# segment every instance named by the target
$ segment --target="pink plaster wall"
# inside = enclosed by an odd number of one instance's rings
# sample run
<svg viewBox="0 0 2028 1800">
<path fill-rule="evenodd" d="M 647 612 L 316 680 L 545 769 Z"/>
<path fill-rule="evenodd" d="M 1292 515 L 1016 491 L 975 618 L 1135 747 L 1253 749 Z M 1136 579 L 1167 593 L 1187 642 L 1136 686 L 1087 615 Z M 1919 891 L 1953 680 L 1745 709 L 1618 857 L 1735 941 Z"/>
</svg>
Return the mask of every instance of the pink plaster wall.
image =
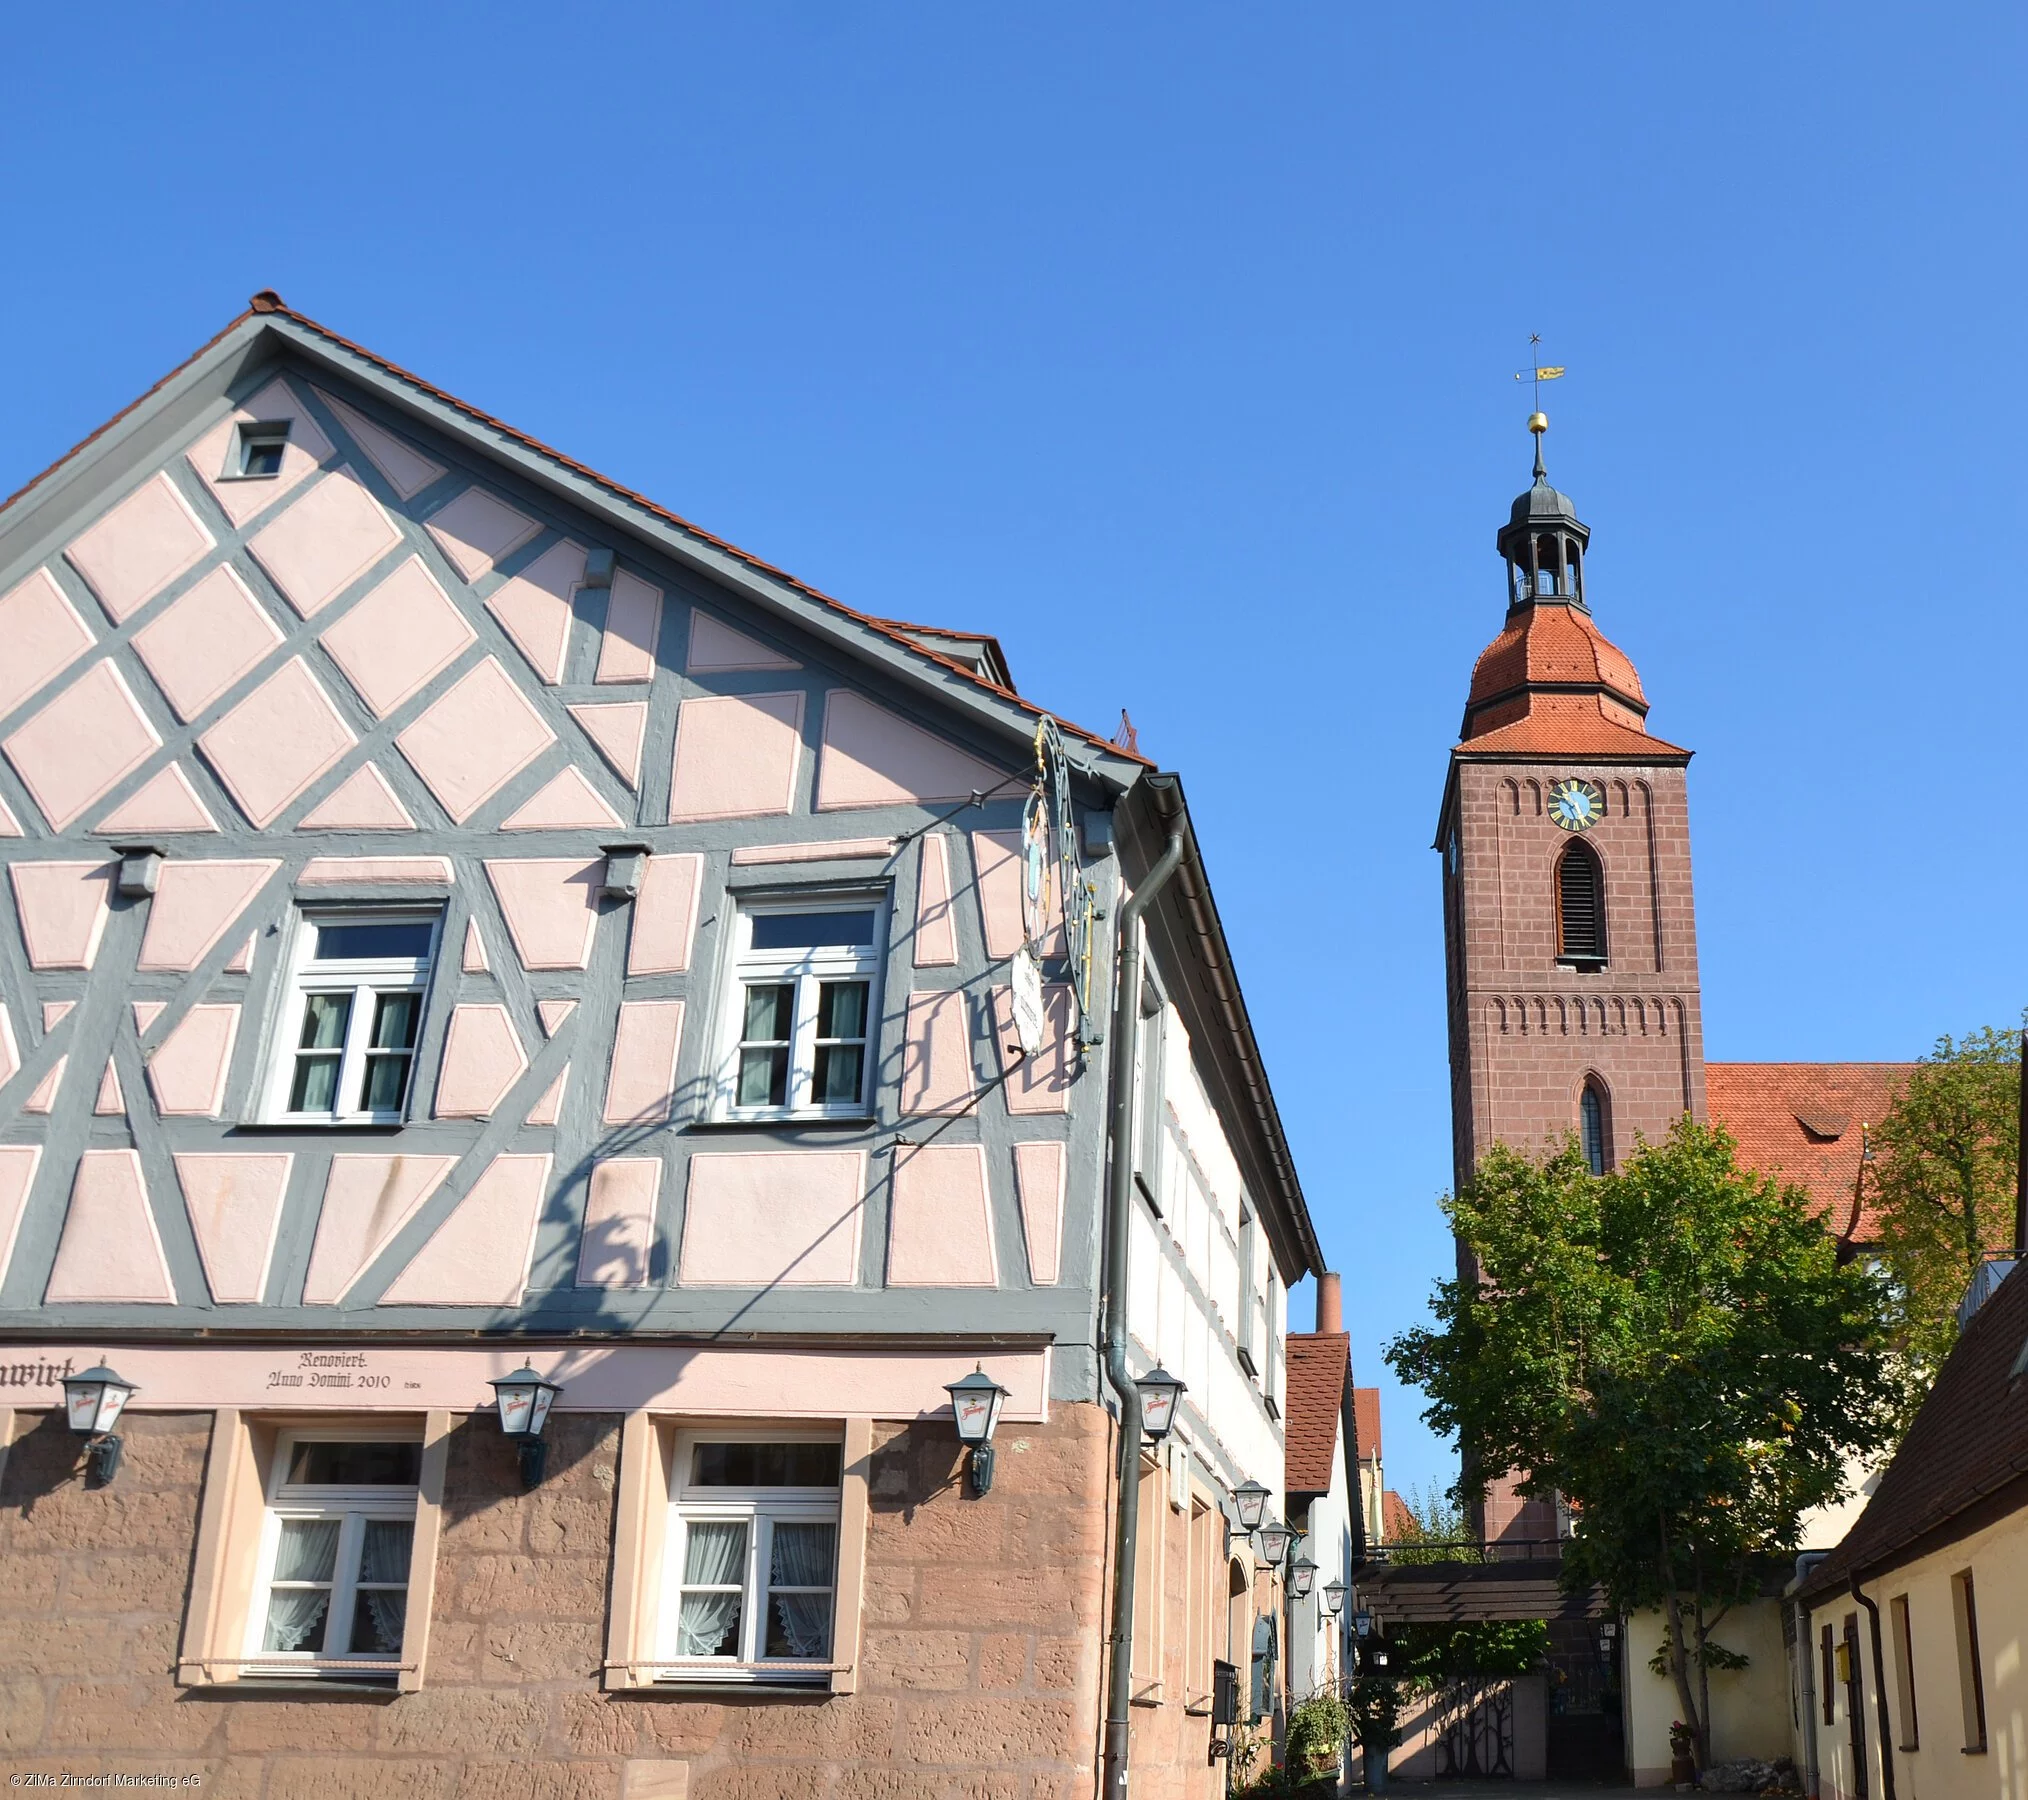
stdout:
<svg viewBox="0 0 2028 1800">
<path fill-rule="evenodd" d="M 501 831 L 575 829 L 608 830 L 618 829 L 623 821 L 578 768 L 567 765 L 500 822 Z"/>
<path fill-rule="evenodd" d="M 96 1116 L 125 1116 L 126 1107 L 115 1064 L 109 1059 L 103 1071 L 93 1110 Z"/>
<path fill-rule="evenodd" d="M 570 705 L 570 714 L 629 788 L 638 788 L 648 709 L 645 702 L 619 702 L 615 703 Z"/>
<path fill-rule="evenodd" d="M 455 822 L 464 823 L 488 799 L 555 740 L 554 733 L 498 661 L 489 656 L 461 678 L 395 739 L 398 746 Z"/>
<path fill-rule="evenodd" d="M 649 682 L 656 672 L 656 650 L 663 604 L 662 591 L 623 570 L 615 572 L 610 593 L 607 618 L 594 679 L 599 683 Z"/>
<path fill-rule="evenodd" d="M 462 971 L 466 973 L 489 973 L 490 965 L 478 923 L 475 919 L 467 919 L 461 963 Z"/>
<path fill-rule="evenodd" d="M 673 762 L 670 822 L 785 813 L 793 809 L 802 740 L 803 694 L 796 692 L 761 695 L 689 698 L 680 705 Z"/>
<path fill-rule="evenodd" d="M 550 1086 L 529 1110 L 526 1123 L 533 1126 L 554 1126 L 558 1120 L 570 1072 L 570 1065 L 566 1063 Z"/>
<path fill-rule="evenodd" d="M 887 1282 L 891 1286 L 996 1286 L 997 1268 L 992 1232 L 985 1148 L 980 1144 L 929 1145 L 896 1152 L 890 1206 Z"/>
<path fill-rule="evenodd" d="M 163 862 L 136 966 L 143 972 L 188 972 L 195 969 L 238 919 L 243 911 L 282 865 L 277 859 L 240 860 L 175 858 Z"/>
<path fill-rule="evenodd" d="M 373 884 L 449 886 L 454 874 L 451 858 L 438 856 L 380 856 L 376 857 L 312 857 L 297 875 L 297 886 Z"/>
<path fill-rule="evenodd" d="M 843 860 L 889 859 L 895 849 L 894 838 L 854 838 L 795 843 L 749 844 L 736 846 L 730 855 L 733 866 L 761 866 Z"/>
<path fill-rule="evenodd" d="M 27 1199 L 43 1152 L 40 1145 L 0 1145 L 0 1281 L 4 1281 L 9 1269 Z"/>
<path fill-rule="evenodd" d="M 597 896 L 604 876 L 605 858 L 591 859 L 487 860 L 485 867 L 523 967 L 531 970 L 584 969 L 588 963 L 596 921 Z"/>
<path fill-rule="evenodd" d="M 251 823 L 263 829 L 319 777 L 339 761 L 357 743 L 354 735 L 300 656 L 290 660 L 197 739 L 198 746 Z"/>
<path fill-rule="evenodd" d="M 188 1154 L 174 1156 L 175 1170 L 213 1301 L 219 1304 L 257 1304 L 263 1299 L 293 1157 L 288 1154 Z"/>
<path fill-rule="evenodd" d="M 563 539 L 493 591 L 484 602 L 542 681 L 551 685 L 563 681 L 572 616 L 572 597 L 582 582 L 587 554 L 583 546 Z"/>
<path fill-rule="evenodd" d="M 534 538 L 541 528 L 537 521 L 476 484 L 462 491 L 430 517 L 427 528 L 468 583 L 489 573 L 498 563 Z"/>
<path fill-rule="evenodd" d="M 692 674 L 755 670 L 797 670 L 802 664 L 700 609 L 692 610 L 685 671 Z"/>
<path fill-rule="evenodd" d="M 221 564 L 167 607 L 133 637 L 133 647 L 180 720 L 192 721 L 283 642 L 283 634 L 231 564 Z"/>
<path fill-rule="evenodd" d="M 324 390 L 315 391 L 337 417 L 340 424 L 400 498 L 409 500 L 447 472 L 444 466 L 426 456 L 406 440 L 381 427 Z"/>
<path fill-rule="evenodd" d="M 147 1061 L 148 1078 L 158 1111 L 165 1116 L 216 1116 L 221 1110 L 241 1009 L 237 1004 L 210 1003 L 193 1006 L 166 1035 Z"/>
<path fill-rule="evenodd" d="M 860 1152 L 790 1151 L 695 1154 L 691 1157 L 679 1269 L 680 1283 L 701 1285 L 850 1285 L 856 1280 L 865 1187 L 865 1158 Z"/>
<path fill-rule="evenodd" d="M 305 1304 L 336 1304 L 355 1280 L 445 1179 L 457 1159 L 451 1156 L 342 1154 L 332 1157 L 303 1295 Z"/>
<path fill-rule="evenodd" d="M 93 830 L 100 834 L 138 835 L 149 834 L 215 833 L 220 829 L 180 764 L 170 763 L 102 817 Z"/>
<path fill-rule="evenodd" d="M 0 642 L 8 645 L 8 655 L 0 660 L 0 717 L 8 714 L 93 646 L 93 635 L 52 574 L 40 568 L 0 598 Z"/>
<path fill-rule="evenodd" d="M 21 1066 L 17 1041 L 10 1012 L 4 1003 L 0 1001 L 0 1088 L 4 1086 L 19 1070 Z"/>
<path fill-rule="evenodd" d="M 552 1158 L 546 1154 L 507 1154 L 494 1157 L 469 1191 L 384 1292 L 380 1305 L 424 1304 L 505 1306 L 518 1304 L 524 1292 Z"/>
<path fill-rule="evenodd" d="M 912 993 L 907 999 L 899 1107 L 906 1117 L 962 1112 L 969 1107 L 977 1092 L 968 997 L 963 990 Z"/>
<path fill-rule="evenodd" d="M 618 1158 L 596 1162 L 592 1173 L 575 1279 L 578 1288 L 642 1288 L 648 1283 L 656 1210 L 663 1166 L 659 1158 Z"/>
<path fill-rule="evenodd" d="M 686 972 L 690 965 L 703 869 L 703 857 L 694 853 L 651 856 L 633 909 L 627 971 L 630 976 Z"/>
<path fill-rule="evenodd" d="M 1004 986 L 993 987 L 995 1036 L 1003 1068 L 1012 1070 L 1002 1088 L 1010 1115 L 1068 1112 L 1077 1064 L 1070 989 L 1065 983 L 1044 985 L 1044 1040 L 1036 1056 L 1021 1060 L 1012 1015 L 1011 990 Z"/>
<path fill-rule="evenodd" d="M 66 1072 L 69 1056 L 59 1057 L 23 1103 L 22 1111 L 29 1114 L 46 1115 L 52 1112 Z"/>
<path fill-rule="evenodd" d="M 1016 1144 L 1014 1151 L 1015 1173 L 1031 1282 L 1037 1285 L 1054 1285 L 1060 1280 L 1062 1236 L 1066 1189 L 1067 1157 L 1064 1144 L 1046 1141 Z"/>
<path fill-rule="evenodd" d="M 24 941 L 31 966 L 37 969 L 90 969 L 108 918 L 112 886 L 120 864 L 95 860 L 88 862 L 15 862 L 8 867 Z"/>
<path fill-rule="evenodd" d="M 402 542 L 398 529 L 349 468 L 342 465 L 329 472 L 249 540 L 246 546 L 298 613 L 307 619 L 320 611 Z"/>
<path fill-rule="evenodd" d="M 622 1003 L 602 1115 L 607 1124 L 641 1124 L 666 1122 L 673 1112 L 676 1092 L 676 1070 L 684 1011 L 682 1000 L 647 1000 Z"/>
<path fill-rule="evenodd" d="M 322 634 L 321 642 L 376 718 L 385 718 L 452 664 L 476 639 L 476 633 L 418 557 L 411 555 Z"/>
<path fill-rule="evenodd" d="M 52 827 L 61 832 L 160 749 L 163 740 L 141 710 L 121 671 L 109 660 L 94 665 L 4 741 L 6 755 Z"/>
<path fill-rule="evenodd" d="M 187 461 L 229 519 L 241 526 L 293 490 L 335 453 L 331 442 L 285 381 L 277 378 L 199 438 L 187 453 Z M 236 475 L 237 434 L 240 424 L 284 422 L 291 424 L 279 472 L 271 477 L 244 479 Z"/>
<path fill-rule="evenodd" d="M 158 1230 L 148 1201 L 138 1152 L 131 1149 L 87 1150 L 80 1159 L 55 1261 L 44 1298 L 46 1303 L 124 1302 L 174 1304 L 176 1297 Z"/>
<path fill-rule="evenodd" d="M 948 836 L 940 832 L 930 832 L 920 840 L 916 926 L 913 944 L 913 962 L 918 967 L 954 965 L 958 959 L 955 916 L 953 910 Z"/>
<path fill-rule="evenodd" d="M 988 956 L 996 960 L 1009 956 L 1025 942 L 1022 903 L 1023 872 L 1019 832 L 974 831 L 971 837 L 981 915 Z M 1059 957 L 1065 953 L 1060 901 L 1056 884 L 1055 864 L 1046 866 L 1045 921 L 1042 955 Z"/>
<path fill-rule="evenodd" d="M 552 1037 L 576 1009 L 578 1001 L 574 999 L 541 999 L 536 1002 L 538 1017 L 545 1037 Z"/>
<path fill-rule="evenodd" d="M 435 1104 L 436 1117 L 485 1117 L 491 1114 L 527 1067 L 526 1057 L 506 1006 L 488 1003 L 455 1005 L 447 1032 Z"/>
<path fill-rule="evenodd" d="M 297 829 L 309 831 L 386 830 L 415 830 L 415 822 L 376 763 L 367 762 L 348 776 L 300 820 Z"/>
<path fill-rule="evenodd" d="M 124 622 L 171 582 L 195 565 L 215 546 L 213 538 L 166 473 L 157 473 L 70 544 L 65 556 L 88 583 L 115 624 Z"/>
<path fill-rule="evenodd" d="M 818 810 L 962 800 L 975 791 L 992 792 L 1006 782 L 1007 772 L 972 755 L 850 690 L 834 689 L 827 693 L 815 803 Z"/>
</svg>

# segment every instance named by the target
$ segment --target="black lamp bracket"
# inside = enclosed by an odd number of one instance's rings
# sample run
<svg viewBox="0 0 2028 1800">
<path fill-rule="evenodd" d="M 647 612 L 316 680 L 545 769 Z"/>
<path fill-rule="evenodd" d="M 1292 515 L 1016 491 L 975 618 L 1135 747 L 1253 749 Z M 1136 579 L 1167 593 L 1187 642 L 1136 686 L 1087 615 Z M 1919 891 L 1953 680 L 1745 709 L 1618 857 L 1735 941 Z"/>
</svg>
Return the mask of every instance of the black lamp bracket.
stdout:
<svg viewBox="0 0 2028 1800">
<path fill-rule="evenodd" d="M 974 1496 L 983 1496 L 991 1489 L 994 1466 L 994 1447 L 989 1441 L 969 1446 L 968 1471 L 971 1488 Z"/>
<path fill-rule="evenodd" d="M 84 1486 L 88 1489 L 102 1488 L 111 1484 L 119 1468 L 123 1446 L 122 1439 L 116 1434 L 99 1434 L 88 1440 L 84 1452 Z"/>
<path fill-rule="evenodd" d="M 548 1446 L 544 1438 L 537 1436 L 524 1436 L 518 1439 L 520 1478 L 524 1491 L 534 1491 L 541 1483 L 545 1472 Z"/>
</svg>

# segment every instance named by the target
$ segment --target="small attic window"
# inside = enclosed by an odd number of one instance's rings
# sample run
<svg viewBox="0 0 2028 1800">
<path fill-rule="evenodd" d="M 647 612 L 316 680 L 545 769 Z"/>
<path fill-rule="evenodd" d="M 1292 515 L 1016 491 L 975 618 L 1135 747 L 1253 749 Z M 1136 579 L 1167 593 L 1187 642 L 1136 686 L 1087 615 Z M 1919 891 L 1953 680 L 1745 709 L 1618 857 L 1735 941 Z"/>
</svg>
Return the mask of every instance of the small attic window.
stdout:
<svg viewBox="0 0 2028 1800">
<path fill-rule="evenodd" d="M 242 478 L 273 478 L 280 474 L 290 430 L 288 421 L 242 424 L 237 434 L 234 464 L 229 473 Z"/>
</svg>

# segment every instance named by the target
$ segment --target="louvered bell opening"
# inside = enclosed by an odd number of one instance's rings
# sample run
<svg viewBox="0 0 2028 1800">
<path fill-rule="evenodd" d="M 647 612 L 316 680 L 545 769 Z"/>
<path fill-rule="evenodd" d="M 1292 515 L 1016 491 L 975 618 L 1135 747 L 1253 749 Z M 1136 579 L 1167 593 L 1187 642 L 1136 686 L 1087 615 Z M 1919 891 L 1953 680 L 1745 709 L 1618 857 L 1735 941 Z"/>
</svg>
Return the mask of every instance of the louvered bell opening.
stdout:
<svg viewBox="0 0 2028 1800">
<path fill-rule="evenodd" d="M 1559 960 L 1597 964 L 1606 958 L 1601 869 L 1594 853 L 1583 843 L 1573 843 L 1565 850 L 1558 867 Z"/>
</svg>

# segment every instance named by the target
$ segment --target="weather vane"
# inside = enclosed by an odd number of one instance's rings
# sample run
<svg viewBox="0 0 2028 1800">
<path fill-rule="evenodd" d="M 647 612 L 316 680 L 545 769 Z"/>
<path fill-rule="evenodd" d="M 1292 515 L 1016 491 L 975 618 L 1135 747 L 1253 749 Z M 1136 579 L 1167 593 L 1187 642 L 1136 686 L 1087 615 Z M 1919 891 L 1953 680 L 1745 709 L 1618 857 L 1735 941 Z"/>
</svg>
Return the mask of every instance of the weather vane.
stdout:
<svg viewBox="0 0 2028 1800">
<path fill-rule="evenodd" d="M 1534 387 L 1534 411 L 1539 414 L 1541 410 L 1540 387 L 1543 382 L 1560 378 L 1567 372 L 1565 366 L 1540 366 L 1535 363 L 1535 347 L 1541 343 L 1541 335 L 1531 333 L 1529 340 L 1531 355 L 1531 367 L 1514 373 L 1517 381 L 1532 380 Z"/>
</svg>

